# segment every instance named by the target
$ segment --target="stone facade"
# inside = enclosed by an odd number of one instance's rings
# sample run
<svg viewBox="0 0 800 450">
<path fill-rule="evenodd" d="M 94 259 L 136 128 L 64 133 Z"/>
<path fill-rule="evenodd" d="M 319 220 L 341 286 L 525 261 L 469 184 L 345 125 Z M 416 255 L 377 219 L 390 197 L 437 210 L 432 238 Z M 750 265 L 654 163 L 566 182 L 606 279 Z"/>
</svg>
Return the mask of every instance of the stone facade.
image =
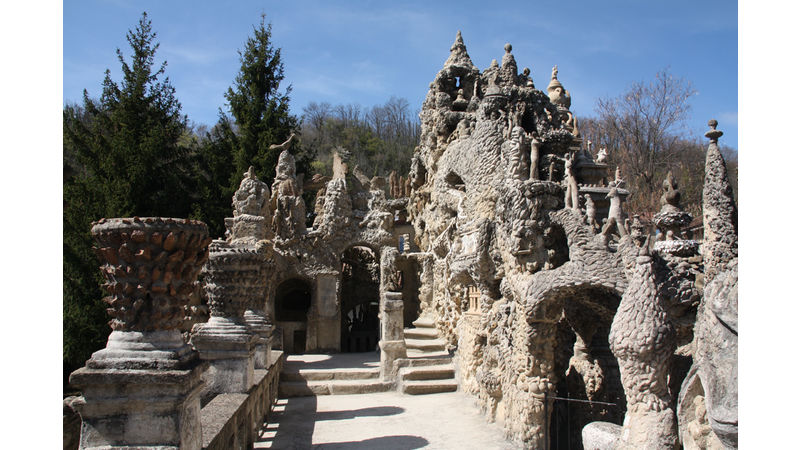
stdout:
<svg viewBox="0 0 800 450">
<path fill-rule="evenodd" d="M 663 210 L 654 218 L 660 237 L 651 250 L 646 228 L 637 217 L 628 218 L 624 211 L 626 184 L 618 169 L 613 177 L 602 153 L 594 160 L 590 146 L 582 142 L 575 117 L 569 109 L 571 98 L 554 66 L 546 93 L 535 89 L 526 69 L 520 75 L 509 44 L 502 59 L 481 72 L 473 65 L 459 32 L 444 65 L 432 82 L 421 112 L 422 139 L 412 161 L 408 211 L 420 252 L 408 255 L 419 259 L 424 281 L 419 289 L 422 314 L 432 318 L 454 352 L 461 389 L 475 396 L 490 420 L 501 422 L 509 437 L 529 448 L 545 448 L 566 441 L 581 447 L 581 429 L 590 422 L 605 421 L 620 425 L 615 445 L 621 448 L 672 447 L 679 443 L 676 407 L 681 380 L 686 376 L 698 338 L 694 331 L 697 311 L 703 297 L 699 244 L 681 233 L 692 217 L 680 209 L 678 187 L 670 176 L 664 183 Z M 713 244 L 707 250 L 723 260 L 726 253 Z M 730 277 L 715 292 L 732 292 Z"/>
</svg>

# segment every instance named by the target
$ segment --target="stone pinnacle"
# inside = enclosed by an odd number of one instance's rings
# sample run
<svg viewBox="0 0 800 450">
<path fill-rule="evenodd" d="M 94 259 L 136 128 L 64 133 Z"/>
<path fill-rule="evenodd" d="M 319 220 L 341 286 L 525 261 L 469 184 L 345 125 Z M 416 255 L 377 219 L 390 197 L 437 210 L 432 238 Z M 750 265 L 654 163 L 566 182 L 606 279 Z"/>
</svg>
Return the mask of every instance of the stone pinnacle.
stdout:
<svg viewBox="0 0 800 450">
<path fill-rule="evenodd" d="M 716 129 L 718 123 L 716 119 L 711 119 L 708 123 L 710 129 L 705 134 L 706 137 L 710 139 L 712 143 L 717 143 L 718 139 L 723 135 L 722 131 Z"/>
</svg>

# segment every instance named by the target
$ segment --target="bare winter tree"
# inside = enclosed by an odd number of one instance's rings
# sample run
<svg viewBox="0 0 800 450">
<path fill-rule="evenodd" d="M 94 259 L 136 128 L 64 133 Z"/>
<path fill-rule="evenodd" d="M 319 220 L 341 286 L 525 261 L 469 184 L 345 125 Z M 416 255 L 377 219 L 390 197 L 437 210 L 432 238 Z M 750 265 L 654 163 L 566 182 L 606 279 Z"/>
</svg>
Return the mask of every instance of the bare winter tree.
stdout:
<svg viewBox="0 0 800 450">
<path fill-rule="evenodd" d="M 331 152 L 338 147 L 346 149 L 349 155 L 351 166 L 357 165 L 368 176 L 387 175 L 394 170 L 401 174 L 408 172 L 413 149 L 419 141 L 420 125 L 416 115 L 411 114 L 408 101 L 402 98 L 392 97 L 386 102 L 367 109 L 355 104 L 333 106 L 327 103 L 310 103 L 303 109 L 302 124 L 302 137 L 305 144 L 314 147 L 317 160 L 311 164 L 318 173 L 331 174 Z"/>
<path fill-rule="evenodd" d="M 644 212 L 658 207 L 659 189 L 663 175 L 680 161 L 695 159 L 686 152 L 693 148 L 687 134 L 686 120 L 691 107 L 689 101 L 695 92 L 688 80 L 674 77 L 666 68 L 657 73 L 652 82 L 636 82 L 625 92 L 619 96 L 599 99 L 596 106 L 597 118 L 582 121 L 582 132 L 593 141 L 595 148 L 606 147 L 609 153 L 609 163 L 620 166 L 635 194 L 628 200 L 632 210 Z"/>
</svg>

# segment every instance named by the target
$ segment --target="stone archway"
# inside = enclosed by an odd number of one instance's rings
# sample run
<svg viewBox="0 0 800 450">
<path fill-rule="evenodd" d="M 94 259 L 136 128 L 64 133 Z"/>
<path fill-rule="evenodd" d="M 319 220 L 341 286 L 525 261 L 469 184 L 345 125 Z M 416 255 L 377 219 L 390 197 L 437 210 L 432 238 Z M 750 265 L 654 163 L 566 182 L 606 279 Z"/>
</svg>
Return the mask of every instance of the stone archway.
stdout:
<svg viewBox="0 0 800 450">
<path fill-rule="evenodd" d="M 535 447 L 553 449 L 582 448 L 581 430 L 587 423 L 599 420 L 620 424 L 624 419 L 626 403 L 617 361 L 610 350 L 608 336 L 613 318 L 623 295 L 613 281 L 605 280 L 601 283 L 592 282 L 593 274 L 577 270 L 568 264 L 541 277 L 529 290 L 526 305 L 528 348 L 532 355 L 531 376 L 539 382 L 528 423 L 531 428 L 528 435 L 536 443 Z M 549 400 L 543 402 L 545 394 Z"/>
<path fill-rule="evenodd" d="M 554 397 L 549 419 L 548 437 L 551 449 L 582 449 L 581 432 L 584 426 L 593 421 L 601 421 L 622 424 L 626 409 L 626 401 L 617 361 L 610 349 L 608 337 L 614 315 L 621 299 L 619 294 L 602 287 L 588 285 L 574 290 L 565 290 L 554 294 L 553 301 L 563 304 L 561 317 L 555 324 L 555 339 L 553 345 Z"/>
<path fill-rule="evenodd" d="M 379 322 L 378 318 L 379 308 L 380 272 L 379 258 L 378 254 L 368 246 L 352 246 L 343 252 L 342 261 L 342 285 L 340 297 L 341 311 L 341 352 L 361 352 L 374 351 L 377 347 L 379 336 Z"/>
<path fill-rule="evenodd" d="M 283 347 L 284 351 L 295 354 L 304 353 L 306 348 L 308 325 L 308 313 L 311 307 L 313 296 L 312 285 L 304 279 L 298 278 L 290 278 L 277 285 L 275 296 L 275 317 L 277 326 L 282 330 Z"/>
</svg>

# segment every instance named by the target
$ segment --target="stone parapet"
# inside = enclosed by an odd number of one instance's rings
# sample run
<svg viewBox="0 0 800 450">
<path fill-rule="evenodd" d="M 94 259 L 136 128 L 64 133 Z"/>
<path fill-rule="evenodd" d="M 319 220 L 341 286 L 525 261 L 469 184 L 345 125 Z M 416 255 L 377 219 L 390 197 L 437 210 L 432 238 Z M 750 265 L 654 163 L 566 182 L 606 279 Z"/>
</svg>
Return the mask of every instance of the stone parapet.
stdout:
<svg viewBox="0 0 800 450">
<path fill-rule="evenodd" d="M 82 389 L 83 395 L 72 404 L 82 417 L 80 449 L 89 449 L 125 446 L 122 448 L 199 448 L 201 433 L 199 420 L 200 406 L 199 398 L 202 385 L 201 374 L 208 366 L 195 357 L 185 370 L 141 369 L 128 370 L 120 369 L 93 369 L 85 367 L 73 372 L 70 377 L 70 384 Z"/>
<path fill-rule="evenodd" d="M 202 425 L 203 433 L 202 450 L 224 450 L 236 448 L 252 448 L 254 442 L 258 437 L 258 433 L 261 427 L 268 418 L 278 394 L 279 375 L 285 362 L 285 354 L 280 351 L 273 351 L 270 357 L 271 363 L 267 369 L 255 369 L 255 384 L 245 393 L 235 393 L 219 394 L 203 407 L 200 413 L 200 421 Z"/>
</svg>

